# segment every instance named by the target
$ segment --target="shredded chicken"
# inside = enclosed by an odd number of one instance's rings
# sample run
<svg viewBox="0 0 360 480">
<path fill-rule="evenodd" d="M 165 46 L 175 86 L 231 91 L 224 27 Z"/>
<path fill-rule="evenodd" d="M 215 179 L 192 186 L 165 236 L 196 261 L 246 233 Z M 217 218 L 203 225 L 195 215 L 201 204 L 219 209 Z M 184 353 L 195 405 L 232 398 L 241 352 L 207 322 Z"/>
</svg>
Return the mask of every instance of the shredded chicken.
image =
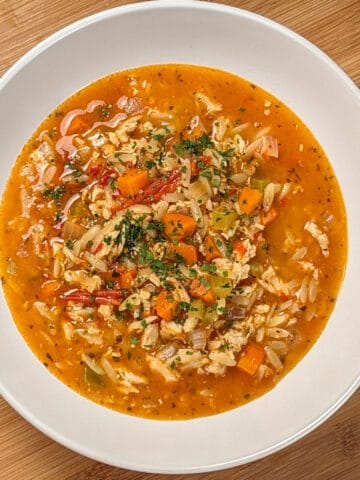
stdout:
<svg viewBox="0 0 360 480">
<path fill-rule="evenodd" d="M 307 231 L 317 240 L 321 249 L 322 253 L 324 257 L 328 257 L 329 255 L 329 240 L 327 235 L 321 231 L 321 229 L 313 222 L 309 221 L 305 224 L 304 229 Z"/>
</svg>

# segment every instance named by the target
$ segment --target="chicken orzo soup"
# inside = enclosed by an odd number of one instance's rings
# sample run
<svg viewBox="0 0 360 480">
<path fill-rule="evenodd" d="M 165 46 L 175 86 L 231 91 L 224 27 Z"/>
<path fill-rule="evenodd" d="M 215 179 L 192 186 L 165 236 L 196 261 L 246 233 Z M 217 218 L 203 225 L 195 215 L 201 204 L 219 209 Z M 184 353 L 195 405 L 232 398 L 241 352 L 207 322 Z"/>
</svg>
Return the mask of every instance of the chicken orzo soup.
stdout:
<svg viewBox="0 0 360 480">
<path fill-rule="evenodd" d="M 215 69 L 182 65 L 164 65 L 139 68 L 111 75 L 88 86 L 63 103 L 41 124 L 18 158 L 4 193 L 1 209 L 1 266 L 3 287 L 16 324 L 33 351 L 51 372 L 79 393 L 100 404 L 127 413 L 150 418 L 183 419 L 219 413 L 241 405 L 268 391 L 298 362 L 317 339 L 331 314 L 344 272 L 347 249 L 346 217 L 341 193 L 333 171 L 319 144 L 298 118 L 276 98 L 245 80 Z"/>
</svg>

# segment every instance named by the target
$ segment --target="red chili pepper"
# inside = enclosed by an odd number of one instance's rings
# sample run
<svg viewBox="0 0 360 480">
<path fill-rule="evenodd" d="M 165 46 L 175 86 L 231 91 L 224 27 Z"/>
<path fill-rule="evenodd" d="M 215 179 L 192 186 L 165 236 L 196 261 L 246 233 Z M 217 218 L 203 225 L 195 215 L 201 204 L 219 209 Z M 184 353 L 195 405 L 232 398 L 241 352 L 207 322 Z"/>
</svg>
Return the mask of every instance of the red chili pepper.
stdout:
<svg viewBox="0 0 360 480">
<path fill-rule="evenodd" d="M 81 303 L 88 305 L 93 305 L 91 304 L 100 305 L 104 304 L 113 305 L 120 305 L 121 301 L 124 296 L 123 292 L 119 290 L 113 290 L 99 289 L 92 292 L 84 291 L 86 290 L 71 290 L 60 295 L 59 298 L 63 300 L 76 302 Z"/>
<path fill-rule="evenodd" d="M 95 177 L 96 176 L 99 174 L 102 168 L 102 165 L 100 164 L 96 164 L 90 167 L 89 172 L 90 175 Z"/>
<path fill-rule="evenodd" d="M 113 170 L 109 169 L 110 170 L 106 170 L 101 177 L 100 176 L 99 182 L 102 186 L 106 186 L 109 182 L 109 180 L 112 174 L 115 173 Z"/>
<path fill-rule="evenodd" d="M 121 298 L 120 299 L 124 297 L 124 295 L 122 291 L 118 289 L 97 289 L 99 290 L 94 290 L 93 294 L 96 296 L 113 298 L 117 299 Z"/>
<path fill-rule="evenodd" d="M 163 177 L 156 180 L 146 187 L 132 199 L 127 201 L 119 206 L 117 210 L 122 210 L 128 208 L 133 205 L 138 204 L 149 204 L 158 202 L 166 194 L 174 191 L 177 185 L 178 178 L 180 177 L 180 169 L 175 169 L 170 173 L 168 177 Z"/>
</svg>

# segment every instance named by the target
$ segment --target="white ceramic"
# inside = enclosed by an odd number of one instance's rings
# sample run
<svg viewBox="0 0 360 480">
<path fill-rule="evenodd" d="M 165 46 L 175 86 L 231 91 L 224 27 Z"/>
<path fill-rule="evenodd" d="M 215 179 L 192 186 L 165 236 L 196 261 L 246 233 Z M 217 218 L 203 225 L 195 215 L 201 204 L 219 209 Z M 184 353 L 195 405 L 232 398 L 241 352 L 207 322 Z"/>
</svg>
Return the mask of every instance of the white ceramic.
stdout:
<svg viewBox="0 0 360 480">
<path fill-rule="evenodd" d="M 300 364 L 268 394 L 245 406 L 217 416 L 185 421 L 155 421 L 126 416 L 101 407 L 74 393 L 49 373 L 29 350 L 13 323 L 2 297 L 0 308 L 0 392 L 15 409 L 37 428 L 58 442 L 76 451 L 105 463 L 146 472 L 189 473 L 226 468 L 259 459 L 288 445 L 312 430 L 337 410 L 359 385 L 360 355 L 360 337 L 358 301 L 358 275 L 360 271 L 360 218 L 359 214 L 360 152 L 360 95 L 355 85 L 327 56 L 307 41 L 276 23 L 245 11 L 211 3 L 187 1 L 158 1 L 132 5 L 103 12 L 71 25 L 43 42 L 18 61 L 0 80 L 1 144 L 0 182 L 2 187 L 22 146 L 41 120 L 65 98 L 88 83 L 111 72 L 135 66 L 159 63 L 190 63 L 216 67 L 238 74 L 267 89 L 289 105 L 307 124 L 325 149 L 336 171 L 344 193 L 348 214 L 350 243 L 348 267 L 343 287 L 334 312 L 321 338 Z"/>
</svg>

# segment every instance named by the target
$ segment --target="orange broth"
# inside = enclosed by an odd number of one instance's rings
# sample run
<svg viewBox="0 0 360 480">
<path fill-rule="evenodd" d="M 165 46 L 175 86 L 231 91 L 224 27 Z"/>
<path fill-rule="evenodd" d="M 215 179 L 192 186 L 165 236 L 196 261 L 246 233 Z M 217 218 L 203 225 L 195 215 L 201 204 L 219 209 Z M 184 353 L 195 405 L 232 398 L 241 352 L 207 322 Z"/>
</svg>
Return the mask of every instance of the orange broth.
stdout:
<svg viewBox="0 0 360 480">
<path fill-rule="evenodd" d="M 333 170 L 321 147 L 300 119 L 279 100 L 252 83 L 228 73 L 208 68 L 183 65 L 163 65 L 138 68 L 110 75 L 91 84 L 68 99 L 44 120 L 22 151 L 8 181 L 1 205 L 0 261 L 3 289 L 16 324 L 27 343 L 45 367 L 71 388 L 93 401 L 121 412 L 148 418 L 167 419 L 186 419 L 220 413 L 252 401 L 274 387 L 301 359 L 314 344 L 324 328 L 334 307 L 346 265 L 347 237 L 346 215 L 340 189 Z M 248 124 L 243 135 L 252 139 L 263 127 L 270 126 L 268 134 L 278 139 L 279 158 L 265 158 L 257 167 L 256 177 L 269 179 L 277 184 L 292 183 L 292 192 L 277 205 L 277 218 L 265 228 L 262 245 L 252 263 L 276 265 L 277 273 L 287 282 L 299 273 L 292 258 L 297 248 L 306 247 L 307 254 L 318 270 L 318 293 L 315 302 L 306 302 L 296 314 L 296 325 L 291 327 L 291 338 L 286 355 L 281 356 L 283 369 L 261 379 L 236 367 L 228 367 L 225 374 L 216 376 L 193 370 L 182 372 L 179 381 L 170 383 L 150 369 L 145 359 L 147 353 L 128 330 L 129 319 L 102 323 L 102 345 L 89 345 L 83 337 L 76 336 L 66 343 L 61 325 L 66 317 L 64 300 L 59 299 L 57 291 L 61 291 L 63 284 L 43 284 L 55 280 L 52 274 L 53 256 L 48 254 L 50 238 L 62 235 L 54 226 L 68 199 L 84 186 L 74 182 L 66 185 L 65 195 L 43 194 L 49 186 L 45 185 L 31 204 L 31 199 L 37 190 L 32 187 L 38 184 L 40 173 L 32 167 L 26 174 L 31 152 L 37 148 L 46 134 L 57 144 L 66 130 L 75 132 L 55 152 L 51 164 L 57 168 L 50 185 L 57 185 L 69 159 L 65 149 L 94 124 L 101 130 L 115 115 L 124 112 L 120 98 L 128 98 L 127 108 L 132 109 L 128 99 L 135 99 L 134 104 L 171 115 L 171 123 L 177 131 L 185 131 L 193 115 L 199 115 L 209 136 L 215 116 L 223 115 L 235 126 Z M 105 375 L 97 376 L 88 367 L 84 376 L 84 364 L 80 356 L 85 349 L 92 359 L 109 346 L 118 353 L 117 361 L 121 366 L 147 378 L 149 383 L 136 385 L 137 392 L 123 392 Z M 324 256 L 316 239 L 303 229 L 308 220 L 314 221 L 328 237 L 330 255 Z M 221 106 L 221 113 L 207 114 L 195 96 L 199 91 Z M 82 121 L 64 126 L 66 114 L 80 108 Z M 34 308 L 34 302 L 42 302 L 50 308 L 45 315 Z M 93 100 L 104 102 L 90 111 L 85 110 Z M 34 232 L 39 224 L 43 225 L 35 247 Z M 61 315 L 52 315 L 51 307 L 60 309 Z M 24 195 L 28 206 L 24 215 Z M 161 126 L 161 119 L 154 122 Z"/>
</svg>

